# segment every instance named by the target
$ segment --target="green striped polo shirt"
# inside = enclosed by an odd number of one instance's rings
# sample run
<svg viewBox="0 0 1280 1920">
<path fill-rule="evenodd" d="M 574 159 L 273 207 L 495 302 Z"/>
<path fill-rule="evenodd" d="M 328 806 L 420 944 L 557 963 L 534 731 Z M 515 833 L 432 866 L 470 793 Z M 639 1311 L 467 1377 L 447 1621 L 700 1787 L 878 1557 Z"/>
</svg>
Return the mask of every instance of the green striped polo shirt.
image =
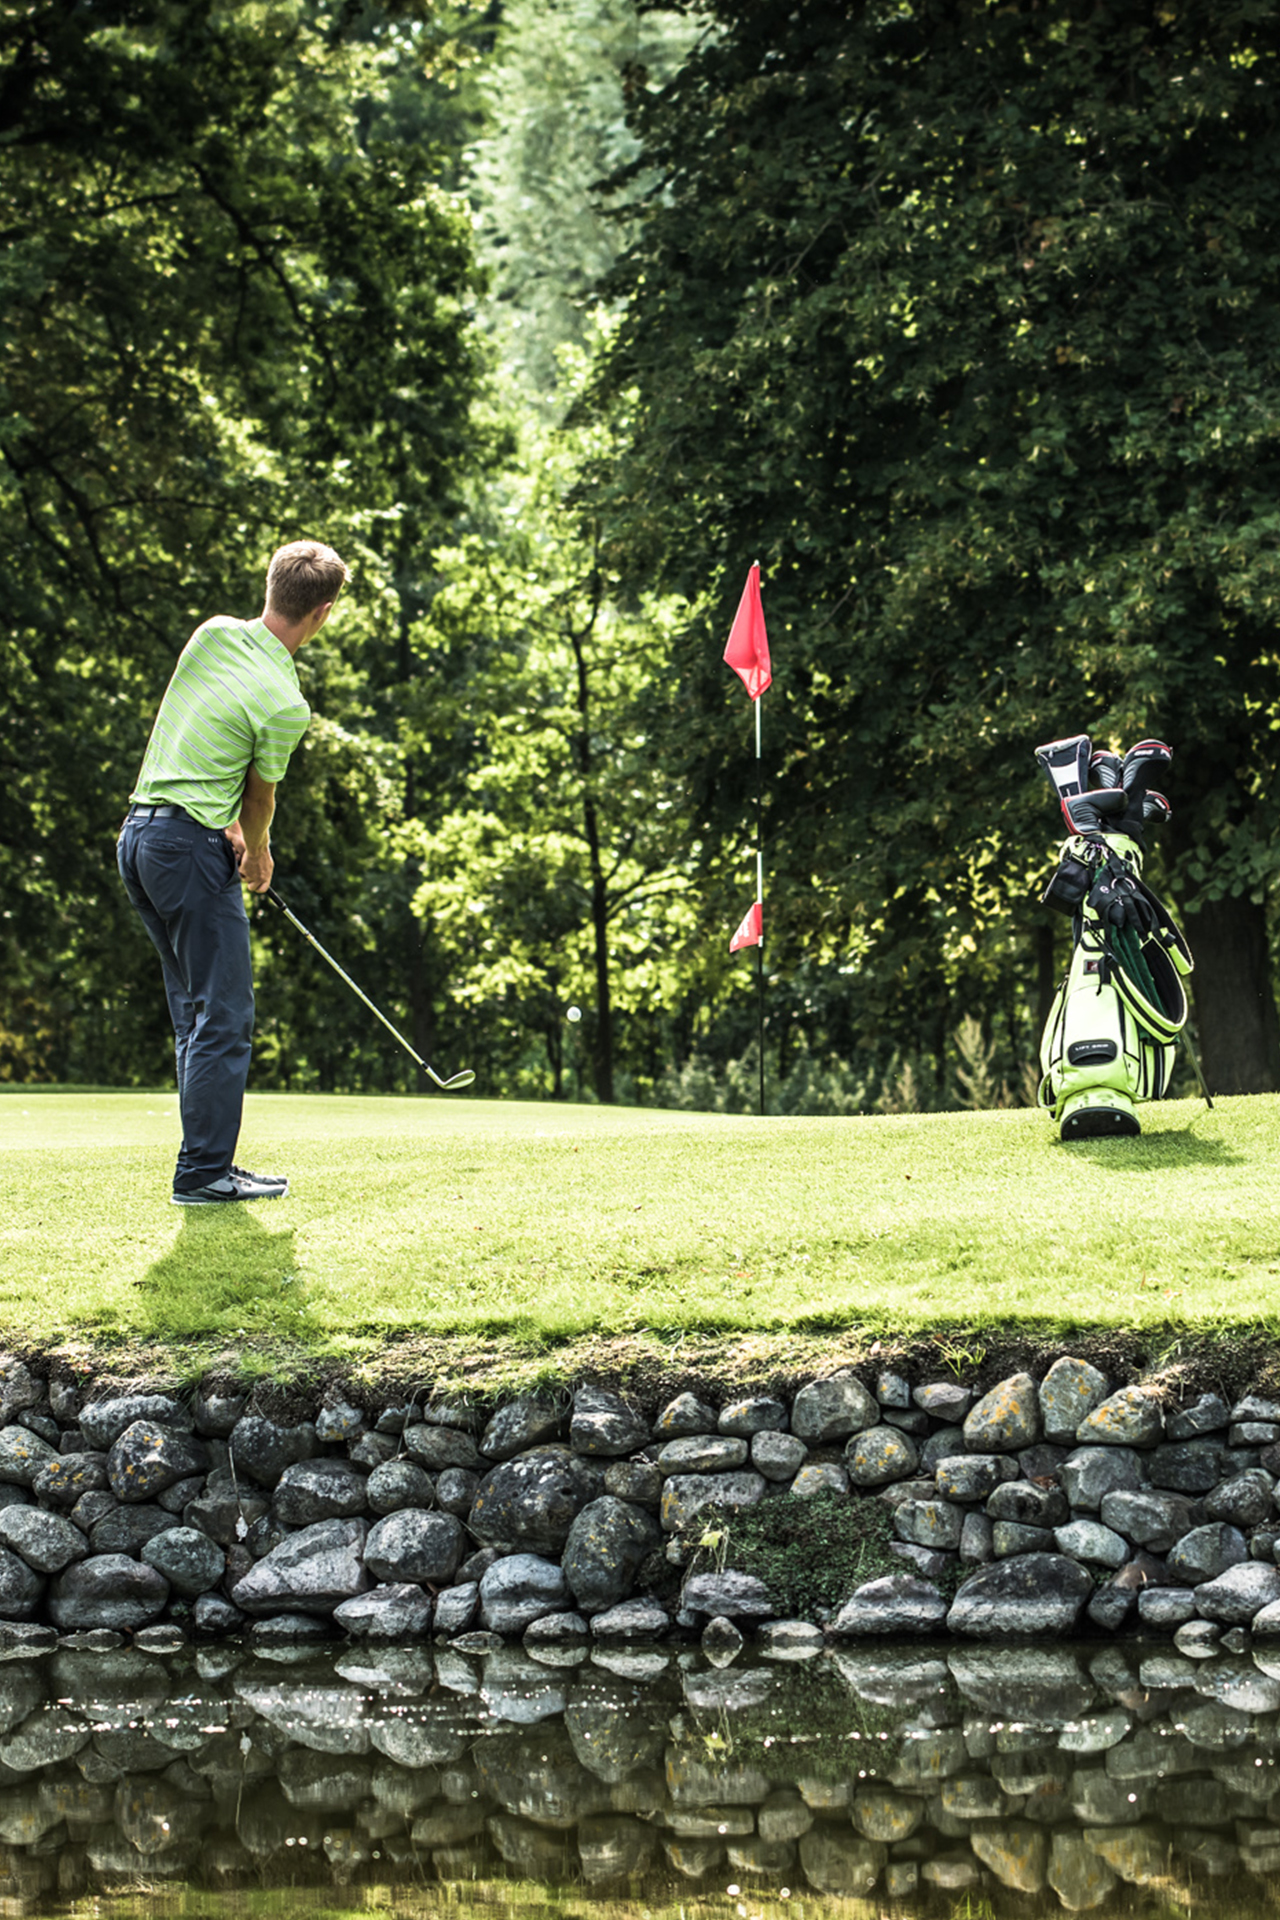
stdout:
<svg viewBox="0 0 1280 1920">
<path fill-rule="evenodd" d="M 284 776 L 292 752 L 311 719 L 291 653 L 260 618 L 248 621 L 220 615 L 199 626 L 181 653 L 158 712 L 131 802 L 144 805 L 174 803 L 210 829 L 221 829 L 239 818 L 247 770 L 251 764 L 263 780 L 274 785 Z"/>
</svg>

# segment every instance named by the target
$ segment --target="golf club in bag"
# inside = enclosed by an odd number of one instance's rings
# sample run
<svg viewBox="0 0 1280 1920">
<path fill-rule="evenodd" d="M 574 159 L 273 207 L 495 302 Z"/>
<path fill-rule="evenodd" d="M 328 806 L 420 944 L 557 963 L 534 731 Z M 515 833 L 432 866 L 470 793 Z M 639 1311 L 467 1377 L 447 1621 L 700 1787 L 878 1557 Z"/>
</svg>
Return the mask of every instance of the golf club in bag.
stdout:
<svg viewBox="0 0 1280 1920">
<path fill-rule="evenodd" d="M 1035 756 L 1054 789 L 1069 833 L 1041 902 L 1072 916 L 1072 959 L 1051 1007 L 1041 1043 L 1039 1103 L 1051 1110 L 1064 1140 L 1140 1134 L 1137 1104 L 1164 1095 L 1189 1012 L 1184 982 L 1194 968 L 1189 948 L 1168 912 L 1142 879 L 1146 830 L 1170 817 L 1169 802 L 1149 784 L 1172 761 L 1171 750 L 1161 742 L 1144 739 L 1121 757 L 1107 750 L 1093 751 L 1089 737 L 1084 734 L 1038 747 Z M 1208 1104 L 1213 1104 L 1188 1039 L 1188 1051 Z"/>
<path fill-rule="evenodd" d="M 416 1051 L 295 915 L 275 889 L 268 886 L 266 896 L 315 949 L 334 971 L 381 1022 L 435 1085 L 442 1090 L 451 1091 L 471 1085 L 476 1077 L 474 1071 L 464 1070 L 446 1078 L 437 1074 L 433 1068 L 420 1057 Z"/>
</svg>

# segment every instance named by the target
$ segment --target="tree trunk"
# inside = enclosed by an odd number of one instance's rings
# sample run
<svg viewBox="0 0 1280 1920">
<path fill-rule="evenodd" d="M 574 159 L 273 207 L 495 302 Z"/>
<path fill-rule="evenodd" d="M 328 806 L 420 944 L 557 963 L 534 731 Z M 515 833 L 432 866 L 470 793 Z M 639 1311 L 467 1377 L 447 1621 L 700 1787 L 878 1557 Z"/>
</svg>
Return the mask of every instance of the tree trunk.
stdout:
<svg viewBox="0 0 1280 1920">
<path fill-rule="evenodd" d="M 1195 962 L 1192 984 L 1205 1076 L 1211 1093 L 1227 1095 L 1274 1091 L 1280 1088 L 1280 1028 L 1271 977 L 1265 906 L 1255 905 L 1246 897 L 1231 897 L 1213 903 L 1185 919 L 1185 931 Z"/>
</svg>

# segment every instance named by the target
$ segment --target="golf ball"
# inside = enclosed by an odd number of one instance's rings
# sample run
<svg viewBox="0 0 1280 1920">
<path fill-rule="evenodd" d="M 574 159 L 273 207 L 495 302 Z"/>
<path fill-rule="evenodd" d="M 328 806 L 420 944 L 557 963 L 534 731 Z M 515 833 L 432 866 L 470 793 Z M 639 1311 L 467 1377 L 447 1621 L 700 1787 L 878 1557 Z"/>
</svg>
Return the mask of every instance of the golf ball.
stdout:
<svg viewBox="0 0 1280 1920">
<path fill-rule="evenodd" d="M 579 1022 L 582 1017 L 581 1009 L 575 1005 L 568 1007 L 566 1017 L 570 1022 L 575 1023 Z"/>
</svg>

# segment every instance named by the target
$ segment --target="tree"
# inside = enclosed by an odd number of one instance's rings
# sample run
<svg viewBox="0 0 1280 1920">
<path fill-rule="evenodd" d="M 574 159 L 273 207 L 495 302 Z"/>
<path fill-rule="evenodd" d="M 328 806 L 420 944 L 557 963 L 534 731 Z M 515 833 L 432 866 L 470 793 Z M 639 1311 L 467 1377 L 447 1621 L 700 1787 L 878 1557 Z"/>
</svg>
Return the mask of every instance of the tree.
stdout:
<svg viewBox="0 0 1280 1920">
<path fill-rule="evenodd" d="M 635 101 L 641 166 L 657 175 L 636 240 L 606 288 L 625 313 L 596 394 L 601 412 L 628 396 L 628 444 L 587 489 L 623 584 L 642 579 L 711 608 L 681 642 L 665 754 L 692 787 L 704 843 L 715 846 L 739 807 L 710 635 L 725 629 L 747 560 L 761 557 L 778 673 L 769 774 L 776 938 L 827 962 L 855 947 L 853 995 L 873 1029 L 927 1038 L 939 1064 L 959 1014 L 1005 1000 L 1007 982 L 1044 980 L 1049 921 L 1030 907 L 1054 827 L 1030 757 L 1037 742 L 1082 730 L 1123 744 L 1152 733 L 1175 746 L 1173 875 L 1199 956 L 1196 1002 L 1211 1083 L 1225 1091 L 1280 1086 L 1280 1060 L 1266 919 L 1278 867 L 1280 670 L 1277 655 L 1280 226 L 1271 182 L 1280 159 L 1280 19 L 1248 3 L 1174 10 L 1143 0 L 994 7 L 977 0 L 714 0 L 712 33 L 662 95 Z"/>
<path fill-rule="evenodd" d="M 470 323 L 475 290 L 468 219 L 437 186 L 432 148 L 399 132 L 385 100 L 426 55 L 429 15 L 410 6 L 380 10 L 284 0 L 266 10 L 165 0 L 39 0 L 0 19 L 0 122 L 6 130 L 0 197 L 0 559 L 8 589 L 2 648 L 5 779 L 0 784 L 0 880 L 6 900 L 0 1038 L 14 1070 L 60 1077 L 152 1077 L 168 1052 L 159 994 L 127 999 L 120 978 L 154 965 L 111 874 L 111 840 L 173 659 L 197 620 L 215 610 L 256 611 L 265 559 L 278 540 L 317 531 L 358 559 L 357 587 L 340 624 L 355 663 L 378 648 L 388 580 L 401 598 L 458 512 L 478 440 L 471 411 L 481 371 Z M 307 672 L 338 700 L 329 716 L 355 760 L 367 693 L 323 648 Z M 366 816 L 349 838 L 339 870 L 349 880 L 378 831 Z M 289 804 L 300 802 L 308 765 L 331 772 L 334 757 L 318 739 L 299 758 Z"/>
</svg>

